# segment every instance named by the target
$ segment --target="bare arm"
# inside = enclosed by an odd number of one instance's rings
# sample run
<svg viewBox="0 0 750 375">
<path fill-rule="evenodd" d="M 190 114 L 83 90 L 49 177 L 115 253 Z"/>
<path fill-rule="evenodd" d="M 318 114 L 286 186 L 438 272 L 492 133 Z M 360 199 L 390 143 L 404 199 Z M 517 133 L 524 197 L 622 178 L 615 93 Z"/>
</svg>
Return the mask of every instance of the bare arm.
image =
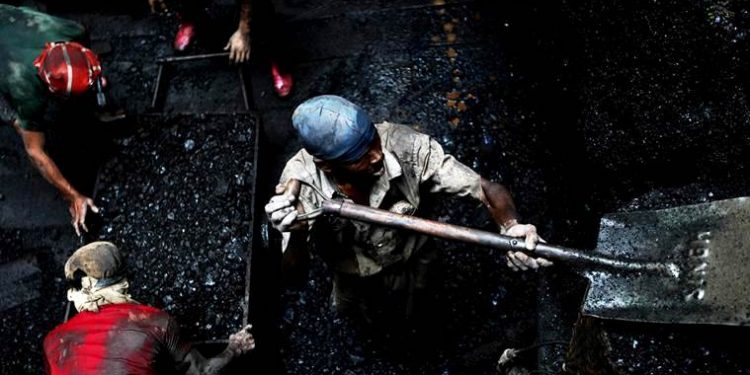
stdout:
<svg viewBox="0 0 750 375">
<path fill-rule="evenodd" d="M 188 367 L 185 375 L 211 375 L 220 374 L 223 369 L 235 358 L 248 352 L 254 348 L 255 344 L 253 336 L 250 332 L 251 326 L 249 325 L 236 333 L 231 335 L 227 346 L 223 352 L 216 356 L 208 359 L 204 358 L 196 349 L 191 349 L 183 359 L 182 364 Z"/>
<path fill-rule="evenodd" d="M 26 152 L 33 164 L 43 177 L 60 191 L 61 195 L 67 199 L 79 194 L 64 177 L 55 163 L 48 155 L 44 149 L 45 143 L 45 137 L 44 133 L 24 130 L 15 121 L 14 126 L 21 137 L 23 141 Z"/>
<path fill-rule="evenodd" d="M 251 0 L 241 0 L 240 7 L 240 17 L 238 29 L 239 30 L 248 34 L 250 31 L 251 9 L 252 10 L 251 4 Z"/>
<path fill-rule="evenodd" d="M 251 6 L 251 0 L 241 0 L 240 5 L 240 19 L 238 29 L 233 33 L 224 49 L 230 51 L 229 58 L 232 62 L 241 63 L 249 60 L 251 43 L 250 34 Z"/>
<path fill-rule="evenodd" d="M 508 229 L 511 226 L 518 223 L 518 217 L 513 200 L 508 190 L 502 185 L 498 183 L 492 182 L 482 178 L 481 184 L 483 195 L 483 200 L 494 220 L 500 228 Z"/>
<path fill-rule="evenodd" d="M 166 4 L 164 0 L 148 0 L 149 5 L 152 13 L 157 13 L 166 12 L 168 9 Z"/>
<path fill-rule="evenodd" d="M 45 137 L 44 133 L 24 130 L 19 126 L 18 121 L 14 121 L 14 126 L 21 137 L 23 141 L 26 152 L 33 164 L 43 177 L 60 191 L 61 195 L 69 202 L 69 209 L 72 219 L 72 224 L 77 234 L 80 235 L 80 227 L 87 231 L 85 224 L 85 217 L 89 207 L 95 212 L 99 211 L 90 198 L 82 195 L 73 187 L 63 175 L 56 164 L 49 156 L 44 149 L 45 143 Z"/>
<path fill-rule="evenodd" d="M 485 204 L 490 212 L 494 220 L 501 229 L 502 233 L 515 237 L 525 237 L 526 247 L 528 250 L 532 250 L 536 247 L 536 243 L 541 240 L 536 231 L 536 226 L 529 224 L 519 224 L 517 212 L 512 198 L 509 191 L 502 185 L 482 178 L 480 183 L 482 188 L 482 200 Z M 522 252 L 509 252 L 507 254 L 507 265 L 514 270 L 519 270 L 535 269 L 541 266 L 548 266 L 553 263 L 543 258 L 533 258 Z"/>
<path fill-rule="evenodd" d="M 208 359 L 204 358 L 197 350 L 192 349 L 185 358 L 185 362 L 189 363 L 189 367 L 185 374 L 188 375 L 199 375 L 218 374 L 230 363 L 233 358 L 230 354 L 225 354 L 226 350 L 215 357 Z"/>
</svg>

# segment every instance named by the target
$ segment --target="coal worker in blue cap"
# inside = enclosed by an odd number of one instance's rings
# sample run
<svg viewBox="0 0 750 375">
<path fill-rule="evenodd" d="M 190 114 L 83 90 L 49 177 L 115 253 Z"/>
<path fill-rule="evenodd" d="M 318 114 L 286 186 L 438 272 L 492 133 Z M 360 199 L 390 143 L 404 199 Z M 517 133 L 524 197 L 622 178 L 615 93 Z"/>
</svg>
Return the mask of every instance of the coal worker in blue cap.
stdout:
<svg viewBox="0 0 750 375">
<path fill-rule="evenodd" d="M 386 122 L 375 124 L 360 107 L 338 96 L 325 95 L 311 98 L 297 107 L 292 116 L 292 121 L 304 148 L 287 162 L 274 196 L 264 208 L 272 225 L 284 234 L 284 259 L 303 259 L 309 245 L 334 271 L 334 304 L 339 312 L 352 312 L 370 321 L 386 307 L 401 309 L 408 316 L 429 283 L 431 263 L 436 257 L 425 236 L 334 217 L 320 217 L 302 222 L 295 220 L 300 213 L 316 211 L 324 200 L 347 199 L 355 203 L 405 214 L 423 216 L 429 207 L 428 197 L 439 193 L 476 199 L 485 205 L 503 234 L 525 238 L 527 249 L 534 249 L 539 238 L 533 225 L 519 223 L 513 201 L 507 189 L 500 184 L 488 181 L 444 151 L 435 140 L 406 126 Z M 549 260 L 530 257 L 522 253 L 508 252 L 507 265 L 515 270 L 528 270 L 550 265 Z M 398 301 L 390 301 L 393 296 L 402 296 Z"/>
</svg>

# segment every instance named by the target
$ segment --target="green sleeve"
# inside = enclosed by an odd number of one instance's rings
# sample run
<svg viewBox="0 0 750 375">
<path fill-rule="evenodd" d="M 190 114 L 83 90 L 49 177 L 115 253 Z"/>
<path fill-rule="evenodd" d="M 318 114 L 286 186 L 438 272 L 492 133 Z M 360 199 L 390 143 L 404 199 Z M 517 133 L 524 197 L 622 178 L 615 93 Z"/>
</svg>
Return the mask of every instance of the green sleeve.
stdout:
<svg viewBox="0 0 750 375">
<path fill-rule="evenodd" d="M 47 89 L 37 76 L 36 69 L 33 65 L 34 59 L 40 54 L 46 43 L 60 41 L 83 41 L 86 35 L 85 28 L 76 22 L 53 16 L 22 7 L 17 7 L 0 4 L 0 32 L 3 36 L 0 40 L 0 92 L 8 97 L 15 111 L 21 127 L 26 130 L 33 131 L 42 131 L 46 125 L 45 117 L 49 95 Z"/>
<path fill-rule="evenodd" d="M 34 76 L 26 80 L 20 80 L 13 83 L 10 96 L 12 104 L 15 109 L 20 127 L 25 130 L 41 132 L 45 130 L 47 124 L 44 118 L 47 108 L 48 94 L 44 90 L 43 84 Z"/>
</svg>

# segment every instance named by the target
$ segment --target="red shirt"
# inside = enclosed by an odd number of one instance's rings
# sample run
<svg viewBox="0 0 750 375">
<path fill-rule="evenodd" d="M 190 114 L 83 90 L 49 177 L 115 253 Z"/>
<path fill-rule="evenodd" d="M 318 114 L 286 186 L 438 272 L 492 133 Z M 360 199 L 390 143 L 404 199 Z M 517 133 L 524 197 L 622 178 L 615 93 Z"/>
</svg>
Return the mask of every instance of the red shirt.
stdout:
<svg viewBox="0 0 750 375">
<path fill-rule="evenodd" d="M 122 375 L 147 375 L 173 371 L 181 365 L 190 349 L 190 345 L 180 339 L 178 326 L 175 320 L 165 312 L 152 307 L 135 304 L 112 304 L 101 307 L 99 312 L 81 312 L 65 323 L 58 326 L 48 334 L 44 341 L 44 348 L 48 373 L 54 375 L 87 375 L 91 374 Z"/>
</svg>

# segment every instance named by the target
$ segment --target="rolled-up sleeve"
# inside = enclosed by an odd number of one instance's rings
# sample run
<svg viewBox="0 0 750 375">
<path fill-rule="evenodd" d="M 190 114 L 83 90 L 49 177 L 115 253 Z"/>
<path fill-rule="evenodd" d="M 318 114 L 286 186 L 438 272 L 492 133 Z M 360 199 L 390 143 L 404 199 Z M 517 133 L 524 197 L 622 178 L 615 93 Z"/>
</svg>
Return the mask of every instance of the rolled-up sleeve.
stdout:
<svg viewBox="0 0 750 375">
<path fill-rule="evenodd" d="M 290 158 L 287 162 L 283 170 L 279 180 L 279 184 L 283 184 L 291 179 L 304 180 L 308 179 L 309 172 L 306 171 L 305 164 L 303 157 L 302 151 L 298 151 L 292 158 Z"/>
<path fill-rule="evenodd" d="M 469 196 L 481 200 L 482 194 L 481 181 L 481 176 L 472 169 L 458 161 L 451 155 L 445 153 L 441 145 L 433 139 L 429 138 L 429 144 L 424 147 L 418 147 L 420 155 L 419 160 L 423 162 L 422 169 L 421 183 L 426 185 L 431 193 L 446 193 L 461 196 Z"/>
<path fill-rule="evenodd" d="M 321 199 L 315 189 L 319 187 L 319 180 L 311 173 L 311 169 L 314 170 L 314 165 L 311 165 L 312 161 L 303 151 L 300 151 L 288 160 L 280 177 L 279 184 L 286 184 L 289 180 L 294 179 L 298 180 L 302 182 L 300 192 L 297 198 L 301 206 L 301 213 L 309 213 L 319 208 L 321 204 Z M 309 229 L 315 223 L 314 219 L 306 220 Z"/>
</svg>

